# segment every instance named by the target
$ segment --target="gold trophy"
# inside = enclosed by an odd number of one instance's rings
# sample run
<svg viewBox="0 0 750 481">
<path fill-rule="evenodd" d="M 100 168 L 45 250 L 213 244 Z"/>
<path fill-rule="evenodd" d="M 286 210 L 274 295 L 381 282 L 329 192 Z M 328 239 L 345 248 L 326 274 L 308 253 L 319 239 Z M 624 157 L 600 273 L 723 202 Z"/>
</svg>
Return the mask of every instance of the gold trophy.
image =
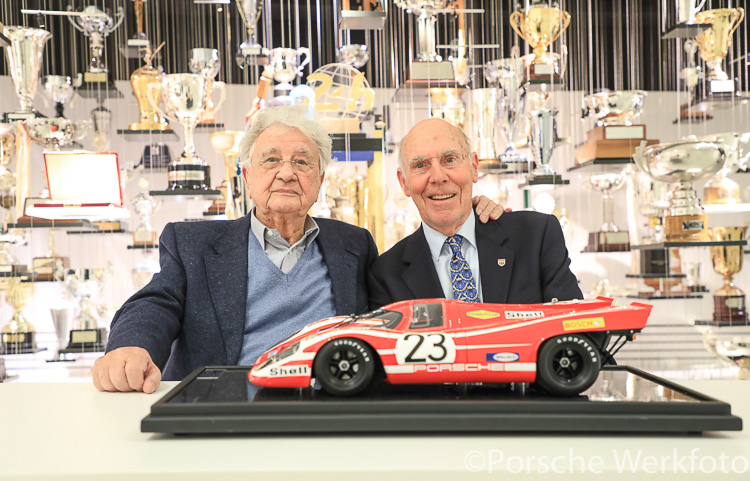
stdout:
<svg viewBox="0 0 750 481">
<path fill-rule="evenodd" d="M 28 353 L 36 351 L 35 329 L 31 323 L 27 320 L 23 314 L 23 309 L 30 299 L 32 292 L 32 284 L 27 282 L 23 282 L 21 277 L 9 277 L 1 280 L 0 284 L 5 295 L 6 302 L 15 310 L 11 319 L 0 331 L 2 338 L 2 344 L 0 347 L 0 353 L 7 354 L 19 354 Z"/>
<path fill-rule="evenodd" d="M 570 24 L 571 17 L 569 13 L 559 8 L 556 1 L 549 3 L 546 0 L 542 3 L 528 3 L 525 9 L 511 13 L 510 24 L 517 34 L 529 43 L 533 47 L 535 57 L 527 70 L 527 80 L 536 83 L 561 83 L 560 71 L 553 55 L 548 52 L 548 48 L 564 31 Z"/>
<path fill-rule="evenodd" d="M 724 277 L 724 285 L 714 293 L 714 311 L 713 320 L 722 323 L 727 323 L 731 325 L 747 323 L 747 313 L 745 309 L 745 293 L 733 284 L 733 276 L 741 270 L 742 266 L 744 246 L 737 245 L 735 246 L 714 246 L 710 248 L 712 263 L 716 272 Z M 717 227 L 709 228 L 709 234 L 712 241 L 741 241 L 745 239 L 747 229 L 746 225 L 737 227 Z"/>
<path fill-rule="evenodd" d="M 731 97 L 735 95 L 735 79 L 730 79 L 722 67 L 722 61 L 726 56 L 731 45 L 731 36 L 744 18 L 745 12 L 743 8 L 727 8 L 703 11 L 696 14 L 695 23 L 708 24 L 712 26 L 695 37 L 701 56 L 706 63 L 709 70 L 706 76 L 707 86 L 706 98 Z"/>
<path fill-rule="evenodd" d="M 222 193 L 223 199 L 215 201 L 209 208 L 209 212 L 220 213 L 222 210 L 226 215 L 228 220 L 236 219 L 235 198 L 234 194 L 237 175 L 237 168 L 235 160 L 239 154 L 239 143 L 245 132 L 225 130 L 212 133 L 210 136 L 210 141 L 211 145 L 215 151 L 224 157 L 224 162 L 226 171 L 225 178 L 219 188 Z"/>
<path fill-rule="evenodd" d="M 151 65 L 158 51 L 164 46 L 163 42 L 155 51 L 151 52 L 151 48 L 147 46 L 143 48 L 145 65 L 137 69 L 131 74 L 130 79 L 131 85 L 138 104 L 140 113 L 138 122 L 129 125 L 129 130 L 157 130 L 161 131 L 169 129 L 169 125 L 166 120 L 155 111 L 148 99 L 148 89 L 150 84 L 159 84 L 164 74 Z M 161 100 L 161 90 L 157 89 L 154 93 L 154 101 L 158 105 Z"/>
</svg>

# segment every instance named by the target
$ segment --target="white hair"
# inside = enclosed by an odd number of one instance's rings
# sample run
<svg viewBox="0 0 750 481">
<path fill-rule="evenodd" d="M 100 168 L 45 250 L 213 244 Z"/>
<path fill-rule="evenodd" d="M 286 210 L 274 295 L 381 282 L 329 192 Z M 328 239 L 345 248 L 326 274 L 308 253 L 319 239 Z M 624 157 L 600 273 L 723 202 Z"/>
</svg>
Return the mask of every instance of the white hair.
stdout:
<svg viewBox="0 0 750 481">
<path fill-rule="evenodd" d="M 240 144 L 240 167 L 244 169 L 250 165 L 256 141 L 261 134 L 268 128 L 275 125 L 297 130 L 311 140 L 317 146 L 319 164 L 321 173 L 325 171 L 331 159 L 332 141 L 324 127 L 308 117 L 309 108 L 305 105 L 284 106 L 270 107 L 259 112 L 254 119 L 251 127 L 242 138 Z"/>
</svg>

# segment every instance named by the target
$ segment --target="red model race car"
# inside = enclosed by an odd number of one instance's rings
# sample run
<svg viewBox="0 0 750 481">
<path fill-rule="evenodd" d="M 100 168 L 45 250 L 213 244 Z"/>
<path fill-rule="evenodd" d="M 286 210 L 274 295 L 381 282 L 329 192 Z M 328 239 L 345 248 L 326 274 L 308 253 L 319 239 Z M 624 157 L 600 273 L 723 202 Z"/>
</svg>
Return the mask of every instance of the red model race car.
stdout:
<svg viewBox="0 0 750 481">
<path fill-rule="evenodd" d="M 483 382 L 487 383 L 534 382 L 554 395 L 577 395 L 593 384 L 603 363 L 646 325 L 652 306 L 639 303 L 616 307 L 611 306 L 613 299 L 599 298 L 595 300 L 581 300 L 535 304 L 481 304 L 441 299 L 425 299 L 397 302 L 363 315 L 339 316 L 312 323 L 259 357 L 249 374 L 250 383 L 263 387 L 297 388 L 310 386 L 313 376 L 325 391 L 334 395 L 352 395 L 360 392 L 380 377 L 393 384 L 458 383 Z M 613 334 L 617 337 L 608 351 Z"/>
</svg>

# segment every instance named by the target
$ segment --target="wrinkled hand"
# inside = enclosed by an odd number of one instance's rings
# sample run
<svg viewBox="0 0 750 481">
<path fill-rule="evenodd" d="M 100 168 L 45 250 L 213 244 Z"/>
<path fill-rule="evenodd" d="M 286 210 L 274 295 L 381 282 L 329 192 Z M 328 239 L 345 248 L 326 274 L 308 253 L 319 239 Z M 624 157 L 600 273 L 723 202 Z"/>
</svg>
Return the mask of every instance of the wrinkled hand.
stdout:
<svg viewBox="0 0 750 481">
<path fill-rule="evenodd" d="M 484 195 L 472 197 L 472 202 L 479 217 L 480 222 L 485 223 L 491 218 L 495 220 L 499 219 L 503 212 L 510 212 L 513 210 L 509 208 L 505 208 L 500 204 L 496 203 Z"/>
<path fill-rule="evenodd" d="M 138 347 L 123 347 L 114 350 L 96 360 L 92 372 L 93 385 L 100 391 L 120 392 L 135 391 L 141 391 L 149 394 L 155 392 L 160 383 L 161 373 L 159 369 L 153 362 L 149 354 L 145 349 Z"/>
</svg>

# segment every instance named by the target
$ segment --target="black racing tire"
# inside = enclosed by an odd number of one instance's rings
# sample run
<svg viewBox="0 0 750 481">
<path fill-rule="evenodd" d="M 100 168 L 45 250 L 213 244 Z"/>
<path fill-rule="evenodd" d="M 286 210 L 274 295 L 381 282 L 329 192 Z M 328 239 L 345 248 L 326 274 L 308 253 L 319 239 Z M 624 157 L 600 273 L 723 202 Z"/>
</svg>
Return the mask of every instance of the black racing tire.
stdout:
<svg viewBox="0 0 750 481">
<path fill-rule="evenodd" d="M 328 342 L 319 351 L 314 361 L 313 372 L 324 391 L 334 396 L 351 396 L 359 393 L 368 387 L 372 381 L 375 370 L 376 362 L 373 351 L 370 346 L 358 339 L 352 338 L 339 338 Z"/>
<path fill-rule="evenodd" d="M 601 366 L 601 356 L 593 343 L 587 336 L 580 334 L 569 334 L 555 337 L 550 339 L 543 344 L 538 354 L 537 367 L 537 384 L 553 395 L 564 396 L 575 396 L 589 388 L 597 379 Z"/>
</svg>

